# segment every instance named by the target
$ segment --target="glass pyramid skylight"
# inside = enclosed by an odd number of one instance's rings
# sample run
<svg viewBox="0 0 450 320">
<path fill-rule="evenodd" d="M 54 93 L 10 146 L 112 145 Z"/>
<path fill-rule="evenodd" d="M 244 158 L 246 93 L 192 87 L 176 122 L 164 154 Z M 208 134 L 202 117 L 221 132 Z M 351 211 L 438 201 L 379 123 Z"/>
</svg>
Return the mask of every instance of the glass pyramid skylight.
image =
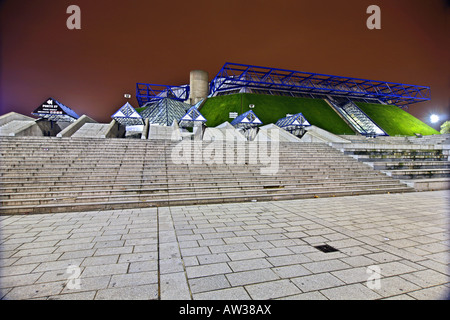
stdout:
<svg viewBox="0 0 450 320">
<path fill-rule="evenodd" d="M 288 131 L 291 129 L 297 129 L 295 128 L 310 126 L 310 124 L 303 115 L 302 113 L 297 113 L 299 114 L 292 115 L 278 120 L 276 124 L 279 127 L 284 129 Z"/>
<path fill-rule="evenodd" d="M 181 127 L 193 127 L 196 125 L 201 125 L 201 124 L 206 122 L 207 120 L 203 116 L 196 108 L 197 107 L 193 106 L 188 111 L 180 120 L 179 125 Z"/>
<path fill-rule="evenodd" d="M 32 113 L 32 114 L 51 121 L 73 122 L 79 118 L 79 117 L 73 110 L 61 103 L 55 99 L 49 98 L 35 110 Z"/>
<path fill-rule="evenodd" d="M 128 102 L 124 105 L 114 114 L 111 117 L 121 124 L 127 126 L 139 125 L 143 125 L 143 120 L 140 114 L 128 103 Z"/>
<path fill-rule="evenodd" d="M 140 113 L 143 119 L 148 118 L 150 124 L 158 124 L 164 126 L 171 126 L 174 120 L 177 122 L 182 118 L 191 107 L 191 105 L 183 102 L 168 98 L 164 98 L 154 103 L 148 103 L 143 107 L 147 107 Z"/>
<path fill-rule="evenodd" d="M 258 126 L 262 124 L 262 121 L 256 116 L 252 110 L 250 110 L 235 118 L 231 123 L 235 128 L 243 128 L 245 129 L 254 127 Z"/>
</svg>

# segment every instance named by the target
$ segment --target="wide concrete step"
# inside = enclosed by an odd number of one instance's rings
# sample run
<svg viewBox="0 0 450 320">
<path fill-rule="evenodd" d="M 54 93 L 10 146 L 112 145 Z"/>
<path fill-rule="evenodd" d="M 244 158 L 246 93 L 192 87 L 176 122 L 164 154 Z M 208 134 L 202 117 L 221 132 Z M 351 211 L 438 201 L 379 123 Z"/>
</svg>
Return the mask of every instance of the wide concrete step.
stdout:
<svg viewBox="0 0 450 320">
<path fill-rule="evenodd" d="M 209 174 L 198 175 L 186 173 L 179 175 L 158 175 L 150 173 L 146 174 L 121 174 L 114 176 L 94 173 L 81 176 L 75 174 L 69 175 L 50 175 L 40 176 L 38 175 L 1 177 L 3 183 L 21 183 L 28 182 L 39 183 L 50 180 L 68 183 L 79 181 L 98 181 L 104 179 L 111 179 L 116 182 L 125 181 L 133 181 L 136 183 L 146 182 L 170 181 L 182 183 L 182 182 L 215 180 L 221 182 L 231 180 L 233 181 L 240 180 L 244 181 L 249 180 L 266 180 L 271 179 L 270 176 L 261 175 L 260 173 L 249 173 L 241 174 Z M 282 181 L 310 179 L 337 179 L 342 178 L 349 179 L 361 177 L 379 177 L 382 173 L 370 171 L 359 171 L 355 170 L 341 171 L 337 170 L 335 171 L 325 170 L 321 171 L 303 172 L 295 174 L 291 172 L 281 173 L 277 174 L 276 178 Z"/>
<path fill-rule="evenodd" d="M 77 189 L 86 189 L 99 188 L 110 189 L 135 187 L 139 185 L 143 187 L 167 188 L 173 186 L 177 187 L 180 186 L 180 182 L 172 180 L 162 179 L 156 181 L 144 180 L 137 180 L 122 179 L 118 180 L 112 179 L 106 180 L 102 179 L 100 180 L 74 180 L 69 182 L 65 181 L 53 181 L 55 180 L 41 181 L 38 184 L 32 181 L 20 182 L 13 182 L 3 183 L 0 192 L 18 192 L 31 190 L 54 191 L 69 189 L 73 188 Z M 385 183 L 389 181 L 394 181 L 389 177 L 380 173 L 380 175 L 369 177 L 365 176 L 357 177 L 352 177 L 351 180 L 347 177 L 332 178 L 324 176 L 319 179 L 317 177 L 285 179 L 279 179 L 267 177 L 266 179 L 244 180 L 231 179 L 195 181 L 187 179 L 183 182 L 183 186 L 189 187 L 194 186 L 239 186 L 257 182 L 263 185 L 284 185 L 288 184 L 303 185 L 316 185 L 318 182 L 330 184 L 348 183 L 350 180 L 353 183 Z"/>
<path fill-rule="evenodd" d="M 227 185 L 202 185 L 182 186 L 174 184 L 163 186 L 164 185 L 141 187 L 131 186 L 127 188 L 113 188 L 103 185 L 90 188 L 79 189 L 63 187 L 66 190 L 55 190 L 19 192 L 1 193 L 0 198 L 3 201 L 17 199 L 38 199 L 51 198 L 52 200 L 56 198 L 67 198 L 87 196 L 97 196 L 118 195 L 122 194 L 127 195 L 159 195 L 163 193 L 168 193 L 175 194 L 180 192 L 185 193 L 208 192 L 235 191 L 258 190 L 264 190 L 268 192 L 290 192 L 293 190 L 300 190 L 307 191 L 317 189 L 339 189 L 353 187 L 363 188 L 361 189 L 370 188 L 377 186 L 381 188 L 395 187 L 400 185 L 395 181 L 371 181 L 330 183 L 317 181 L 316 183 L 302 184 L 259 184 L 251 183 Z"/>
<path fill-rule="evenodd" d="M 446 161 L 411 161 L 403 162 L 400 161 L 396 162 L 378 162 L 366 163 L 371 165 L 374 169 L 379 170 L 396 170 L 417 169 L 443 169 L 450 168 L 450 162 Z"/>
<path fill-rule="evenodd" d="M 36 160 L 34 157 L 33 160 L 23 161 L 18 161 L 10 159 L 3 159 L 0 165 L 0 169 L 20 169 L 18 170 L 50 168 L 49 169 L 77 167 L 78 168 L 88 168 L 101 167 L 106 168 L 129 167 L 159 167 L 164 166 L 171 167 L 187 167 L 189 163 L 189 168 L 213 168 L 215 167 L 220 168 L 239 165 L 251 165 L 260 163 L 261 158 L 255 159 L 251 159 L 247 158 L 243 159 L 234 159 L 218 161 L 211 161 L 208 159 L 202 159 L 202 161 L 194 161 L 183 163 L 172 161 L 172 159 L 134 159 L 104 160 L 100 159 L 73 159 L 65 158 L 58 161 L 53 159 L 51 160 Z M 312 166 L 326 162 L 335 166 L 348 165 L 352 164 L 357 165 L 358 162 L 352 159 L 346 159 L 331 157 L 326 158 L 318 156 L 309 158 L 301 157 L 296 157 L 288 158 L 282 156 L 278 158 L 278 163 L 284 165 L 291 165 L 295 166 L 299 164 L 306 164 Z"/>
<path fill-rule="evenodd" d="M 316 191 L 311 193 L 297 192 L 281 194 L 259 194 L 253 193 L 249 195 L 230 195 L 218 197 L 209 195 L 192 197 L 191 195 L 176 197 L 168 196 L 170 197 L 148 200 L 143 199 L 137 200 L 111 199 L 107 201 L 72 203 L 38 205 L 34 204 L 0 207 L 0 214 L 27 214 L 66 212 L 82 211 L 103 210 L 150 207 L 157 206 L 168 206 L 215 203 L 237 202 L 254 201 L 266 201 L 296 199 L 309 198 L 346 196 L 369 194 L 398 193 L 411 192 L 415 189 L 405 187 L 400 187 L 396 188 L 382 189 L 376 188 L 361 190 L 356 189 L 350 190 Z"/>
<path fill-rule="evenodd" d="M 450 177 L 450 169 L 406 169 L 402 170 L 392 170 L 382 171 L 390 176 L 396 179 L 413 179 L 428 178 L 426 179 L 433 178 L 445 178 Z"/>
<path fill-rule="evenodd" d="M 289 186 L 304 187 L 315 186 L 319 184 L 325 184 L 328 186 L 338 187 L 349 183 L 349 179 L 318 179 L 302 180 L 294 179 L 288 180 L 272 179 L 256 181 L 240 180 L 231 180 L 218 182 L 213 180 L 197 182 L 195 181 L 189 181 L 181 185 L 179 183 L 169 182 L 166 180 L 159 182 L 148 183 L 142 182 L 138 185 L 135 183 L 118 183 L 112 180 L 108 181 L 103 180 L 66 184 L 68 183 L 61 183 L 57 184 L 52 181 L 42 182 L 38 185 L 31 183 L 5 184 L 0 187 L 0 195 L 22 193 L 35 193 L 39 192 L 46 194 L 53 192 L 74 192 L 88 190 L 120 190 L 118 191 L 149 189 L 162 190 L 160 189 L 177 190 L 192 188 L 212 188 L 221 187 L 225 188 L 232 187 L 245 187 L 253 185 L 258 181 L 257 185 L 269 188 L 275 186 Z M 370 178 L 366 177 L 352 179 L 351 182 L 354 186 L 362 184 L 388 184 L 397 182 L 386 176 L 382 176 Z"/>
<path fill-rule="evenodd" d="M 59 177 L 64 177 L 77 176 L 81 174 L 110 175 L 110 174 L 117 175 L 142 176 L 144 177 L 148 175 L 157 176 L 169 176 L 178 177 L 184 175 L 207 177 L 212 177 L 228 175 L 235 176 L 245 175 L 250 176 L 261 175 L 261 168 L 256 167 L 248 170 L 238 169 L 221 169 L 223 170 L 205 168 L 197 170 L 186 169 L 161 171 L 162 170 L 144 170 L 141 168 L 113 168 L 109 169 L 97 168 L 86 169 L 70 168 L 59 169 L 25 170 L 11 170 L 4 172 L 0 172 L 0 177 L 4 178 L 11 177 L 42 177 L 46 176 Z M 328 172 L 331 174 L 337 172 L 344 173 L 350 171 L 356 173 L 368 173 L 372 171 L 367 167 L 362 167 L 354 168 L 353 166 L 339 167 L 300 167 L 294 168 L 277 168 L 277 175 L 294 174 L 306 175 L 309 174 Z"/>
</svg>

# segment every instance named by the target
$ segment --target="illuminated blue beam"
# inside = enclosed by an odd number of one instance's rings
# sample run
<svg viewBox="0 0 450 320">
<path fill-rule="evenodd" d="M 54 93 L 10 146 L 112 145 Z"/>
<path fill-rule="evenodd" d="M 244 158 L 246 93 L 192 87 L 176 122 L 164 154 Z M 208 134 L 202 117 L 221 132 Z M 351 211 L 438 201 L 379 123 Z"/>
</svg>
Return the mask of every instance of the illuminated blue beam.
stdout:
<svg viewBox="0 0 450 320">
<path fill-rule="evenodd" d="M 180 101 L 186 101 L 189 97 L 190 88 L 188 85 L 182 86 L 172 86 L 156 84 L 136 83 L 136 97 L 138 101 L 139 106 L 143 107 L 142 106 L 149 102 L 154 102 L 160 99 L 169 98 Z"/>
<path fill-rule="evenodd" d="M 356 98 L 374 98 L 400 106 L 430 100 L 431 93 L 429 87 L 371 80 L 304 72 L 289 70 L 232 63 L 226 63 L 222 68 L 214 79 L 210 82 L 210 95 L 218 92 L 241 88 L 268 89 L 274 89 L 316 94 L 332 94 Z"/>
</svg>

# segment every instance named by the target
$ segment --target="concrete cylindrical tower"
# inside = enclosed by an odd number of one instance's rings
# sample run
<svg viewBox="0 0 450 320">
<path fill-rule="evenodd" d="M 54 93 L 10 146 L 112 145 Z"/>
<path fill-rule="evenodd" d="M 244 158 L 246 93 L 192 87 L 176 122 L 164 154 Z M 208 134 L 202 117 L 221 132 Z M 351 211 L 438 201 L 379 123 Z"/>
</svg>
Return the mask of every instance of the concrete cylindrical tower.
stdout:
<svg viewBox="0 0 450 320">
<path fill-rule="evenodd" d="M 207 97 L 209 93 L 209 76 L 207 72 L 202 70 L 194 70 L 190 72 L 190 94 L 189 101 L 192 105 L 197 103 L 201 100 Z"/>
</svg>

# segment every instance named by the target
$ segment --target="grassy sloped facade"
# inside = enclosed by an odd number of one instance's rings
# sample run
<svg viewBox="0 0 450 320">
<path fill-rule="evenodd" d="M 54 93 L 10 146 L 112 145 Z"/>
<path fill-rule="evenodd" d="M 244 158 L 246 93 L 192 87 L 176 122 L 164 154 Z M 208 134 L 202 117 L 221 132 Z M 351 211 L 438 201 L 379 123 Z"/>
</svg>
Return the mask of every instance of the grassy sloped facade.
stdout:
<svg viewBox="0 0 450 320">
<path fill-rule="evenodd" d="M 400 108 L 395 106 L 365 103 L 357 102 L 358 107 L 363 111 L 374 121 L 388 134 L 392 136 L 400 135 L 405 136 L 412 136 L 417 133 L 419 134 L 426 135 L 440 134 L 439 132 Z"/>
<path fill-rule="evenodd" d="M 276 123 L 280 118 L 284 118 L 288 114 L 293 114 L 302 113 L 311 124 L 333 133 L 338 134 L 354 134 L 354 132 L 325 101 L 318 99 L 299 98 L 280 96 L 276 96 L 253 94 L 236 94 L 232 95 L 209 98 L 200 111 L 207 120 L 208 127 L 214 127 L 226 121 L 233 121 L 229 117 L 229 112 L 236 112 L 240 114 L 250 110 L 249 105 L 251 104 L 255 105 L 253 111 L 264 124 Z"/>
</svg>

